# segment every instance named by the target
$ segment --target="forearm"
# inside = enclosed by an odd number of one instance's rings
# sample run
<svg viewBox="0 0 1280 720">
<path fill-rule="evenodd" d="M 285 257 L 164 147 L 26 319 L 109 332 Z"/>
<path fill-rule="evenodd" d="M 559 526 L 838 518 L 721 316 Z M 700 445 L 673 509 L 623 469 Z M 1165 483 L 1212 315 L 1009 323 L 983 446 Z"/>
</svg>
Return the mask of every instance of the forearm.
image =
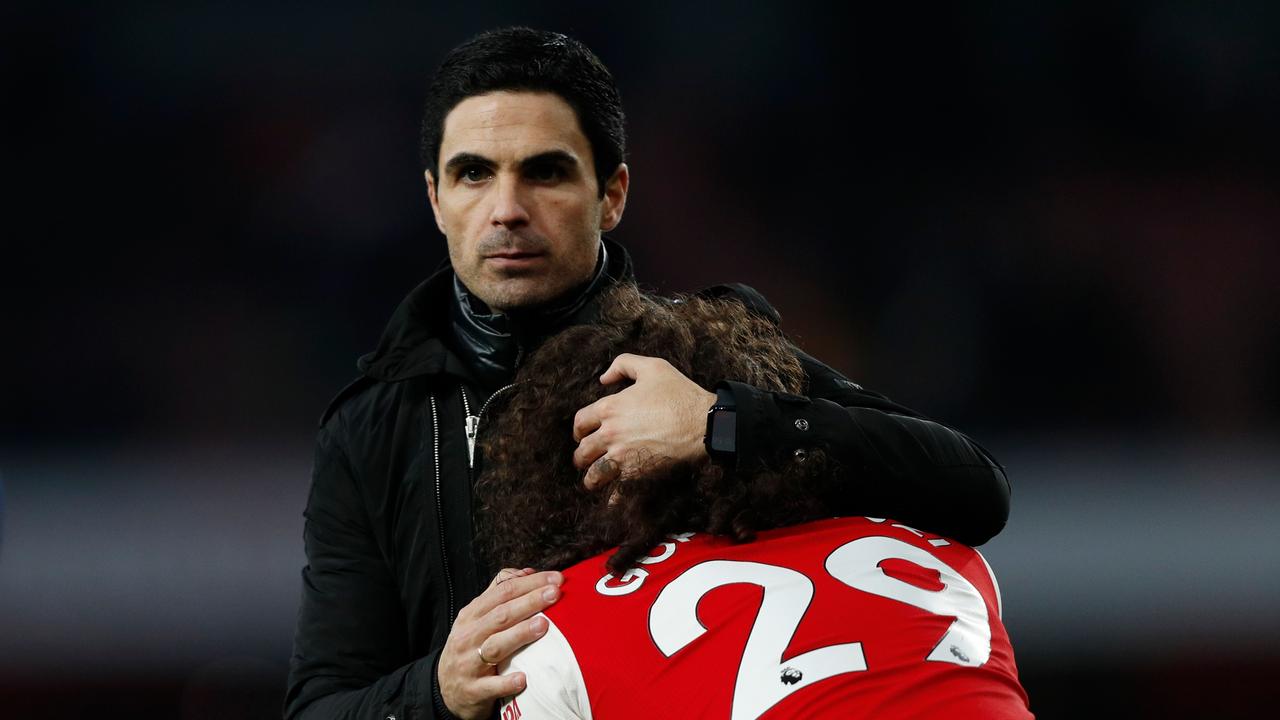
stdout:
<svg viewBox="0 0 1280 720">
<path fill-rule="evenodd" d="M 1009 484 L 1002 468 L 987 452 L 958 431 L 922 418 L 880 397 L 865 393 L 855 397 L 852 390 L 842 400 L 875 407 L 848 406 L 821 398 L 814 399 L 762 391 L 741 383 L 724 383 L 734 391 L 738 416 L 738 468 L 778 463 L 800 450 L 820 448 L 832 459 L 842 482 L 849 488 L 836 512 L 892 517 L 910 525 L 973 545 L 984 543 L 1003 529 L 1009 510 Z"/>
<path fill-rule="evenodd" d="M 809 398 L 764 392 L 739 383 L 722 383 L 734 388 L 738 424 L 736 448 L 738 468 L 787 462 L 797 449 L 822 448 L 833 461 L 840 479 L 847 488 L 834 512 L 892 517 L 923 530 L 938 533 L 972 545 L 981 544 L 1000 532 L 1009 514 L 1010 486 L 1003 469 L 990 454 L 960 432 L 926 419 L 876 393 L 869 392 L 798 348 L 794 348 L 809 379 Z M 740 283 L 709 288 L 701 293 L 709 297 L 733 296 L 759 316 L 779 324 L 779 315 L 757 291 Z"/>
</svg>

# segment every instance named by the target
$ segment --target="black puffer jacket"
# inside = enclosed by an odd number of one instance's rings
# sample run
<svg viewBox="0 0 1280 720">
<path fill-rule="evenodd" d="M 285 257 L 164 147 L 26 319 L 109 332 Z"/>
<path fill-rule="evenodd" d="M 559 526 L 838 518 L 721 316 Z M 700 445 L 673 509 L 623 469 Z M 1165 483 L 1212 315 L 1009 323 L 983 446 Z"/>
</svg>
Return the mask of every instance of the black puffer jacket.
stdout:
<svg viewBox="0 0 1280 720">
<path fill-rule="evenodd" d="M 376 351 L 360 360 L 361 377 L 339 395 L 322 418 L 306 514 L 303 591 L 286 699 L 285 718 L 345 718 L 413 720 L 442 717 L 434 666 L 458 610 L 480 593 L 490 577 L 472 555 L 471 480 L 467 417 L 480 417 L 478 433 L 484 433 L 486 398 L 475 390 L 474 376 L 446 346 L 453 275 L 446 267 L 414 290 L 396 311 Z M 849 475 L 848 514 L 885 516 L 971 544 L 983 543 L 1002 529 L 1008 513 L 1009 486 L 1002 470 L 989 455 L 966 437 L 864 389 L 803 353 L 811 397 L 782 396 L 731 382 L 737 405 L 739 462 L 752 462 L 804 447 L 825 446 Z M 738 285 L 712 288 L 710 294 L 733 294 L 758 312 L 777 319 L 776 313 L 755 290 Z M 621 247 L 610 244 L 614 276 L 629 276 L 629 261 Z"/>
</svg>

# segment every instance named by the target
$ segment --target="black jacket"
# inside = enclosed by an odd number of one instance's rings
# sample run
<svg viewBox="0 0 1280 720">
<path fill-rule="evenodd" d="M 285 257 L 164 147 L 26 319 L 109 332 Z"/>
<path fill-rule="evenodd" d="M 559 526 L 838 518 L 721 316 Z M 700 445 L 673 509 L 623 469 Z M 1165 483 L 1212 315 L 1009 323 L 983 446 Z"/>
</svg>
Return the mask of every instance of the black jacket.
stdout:
<svg viewBox="0 0 1280 720">
<path fill-rule="evenodd" d="M 490 578 L 472 555 L 471 482 L 465 418 L 482 415 L 483 398 L 475 389 L 474 376 L 447 346 L 452 271 L 445 268 L 414 289 L 396 311 L 376 351 L 359 361 L 361 377 L 337 396 L 322 418 L 305 518 L 306 568 L 285 708 L 285 718 L 348 718 L 412 720 L 441 717 L 435 665 L 457 611 L 479 594 Z M 809 397 L 786 396 L 731 382 L 737 406 L 739 463 L 752 462 L 804 447 L 826 447 L 849 477 L 848 514 L 884 516 L 971 544 L 983 543 L 1001 530 L 1008 515 L 1009 486 L 1002 470 L 988 454 L 963 435 L 867 391 L 811 357 L 800 354 L 809 380 Z M 776 320 L 777 314 L 759 294 L 743 285 L 714 287 L 709 294 L 734 294 L 755 310 Z M 609 245 L 623 267 L 621 274 L 630 273 L 624 249 Z"/>
</svg>

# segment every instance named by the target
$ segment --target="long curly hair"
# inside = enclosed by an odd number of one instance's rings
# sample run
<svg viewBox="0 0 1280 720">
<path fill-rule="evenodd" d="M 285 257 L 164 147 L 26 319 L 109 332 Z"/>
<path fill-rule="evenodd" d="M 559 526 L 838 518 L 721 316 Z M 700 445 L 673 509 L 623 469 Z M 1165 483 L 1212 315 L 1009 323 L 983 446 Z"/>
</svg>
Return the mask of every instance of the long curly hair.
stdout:
<svg viewBox="0 0 1280 720">
<path fill-rule="evenodd" d="M 619 575 L 656 546 L 670 532 L 695 531 L 727 536 L 739 542 L 752 541 L 757 530 L 794 524 L 827 515 L 837 489 L 827 457 L 820 449 L 765 460 L 758 466 L 727 470 L 715 463 L 673 464 L 661 458 L 641 458 L 640 469 L 594 493 L 583 486 L 583 473 L 573 466 L 572 420 L 579 409 L 624 386 L 602 386 L 598 379 L 619 353 L 661 357 L 703 388 L 711 389 L 721 380 L 737 380 L 765 390 L 804 393 L 805 377 L 795 351 L 771 321 L 751 312 L 737 299 L 712 299 L 692 296 L 670 299 L 644 294 L 631 284 L 621 284 L 601 295 L 599 322 L 571 327 L 548 339 L 520 368 L 515 387 L 494 401 L 492 422 L 480 443 L 485 464 L 476 485 L 478 545 L 483 560 L 491 567 L 561 569 L 618 545 L 607 566 Z"/>
</svg>

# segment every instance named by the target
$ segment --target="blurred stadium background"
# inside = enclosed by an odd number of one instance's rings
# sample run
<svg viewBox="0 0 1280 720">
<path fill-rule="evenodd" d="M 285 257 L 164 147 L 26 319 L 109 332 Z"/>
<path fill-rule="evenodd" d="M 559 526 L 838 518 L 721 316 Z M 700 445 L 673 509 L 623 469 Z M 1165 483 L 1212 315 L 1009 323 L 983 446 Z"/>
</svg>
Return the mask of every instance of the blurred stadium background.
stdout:
<svg viewBox="0 0 1280 720">
<path fill-rule="evenodd" d="M 633 251 L 643 281 L 672 292 L 737 279 L 765 291 L 800 344 L 870 387 L 973 434 L 1006 463 L 1015 486 L 1012 522 L 984 551 L 998 572 L 1023 680 L 1040 717 L 1241 718 L 1271 714 L 1280 659 L 1280 308 L 1280 4 L 1176 2 L 967 3 L 941 9 L 788 3 L 609 4 L 500 2 L 373 9 L 352 3 L 117 3 L 91 10 L 20 1 L 0 9 L 5 97 L 4 353 L 0 370 L 0 718 L 271 718 L 279 715 L 303 559 L 301 529 L 315 420 L 400 298 L 443 257 L 416 161 L 418 111 L 426 78 L 447 48 L 483 28 L 517 23 L 564 30 L 588 42 L 616 73 L 629 113 L 633 194 L 617 238 Z"/>
</svg>

